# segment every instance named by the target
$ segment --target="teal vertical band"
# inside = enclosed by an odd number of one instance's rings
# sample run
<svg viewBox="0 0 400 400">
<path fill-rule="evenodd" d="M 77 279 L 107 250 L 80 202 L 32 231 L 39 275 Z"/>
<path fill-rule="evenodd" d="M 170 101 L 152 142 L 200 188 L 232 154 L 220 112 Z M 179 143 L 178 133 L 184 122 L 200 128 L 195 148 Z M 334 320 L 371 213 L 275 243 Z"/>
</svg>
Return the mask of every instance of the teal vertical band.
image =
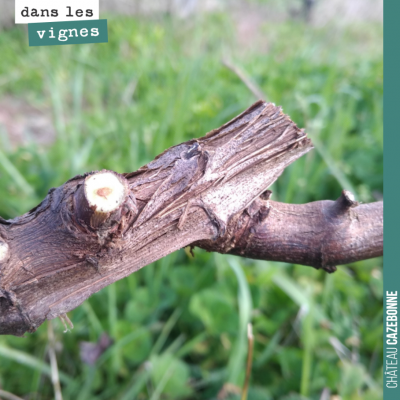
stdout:
<svg viewBox="0 0 400 400">
<path fill-rule="evenodd" d="M 399 209 L 400 201 L 400 185 L 398 180 L 400 171 L 400 130 L 398 121 L 400 110 L 400 15 L 400 0 L 384 0 L 384 7 L 384 194 L 385 198 L 384 213 L 384 294 L 383 345 L 384 352 L 383 367 L 384 377 L 383 375 L 384 400 L 400 400 L 400 382 L 398 378 L 399 347 L 398 322 L 398 300 L 400 293 L 400 270 L 399 247 L 400 213 Z"/>
</svg>

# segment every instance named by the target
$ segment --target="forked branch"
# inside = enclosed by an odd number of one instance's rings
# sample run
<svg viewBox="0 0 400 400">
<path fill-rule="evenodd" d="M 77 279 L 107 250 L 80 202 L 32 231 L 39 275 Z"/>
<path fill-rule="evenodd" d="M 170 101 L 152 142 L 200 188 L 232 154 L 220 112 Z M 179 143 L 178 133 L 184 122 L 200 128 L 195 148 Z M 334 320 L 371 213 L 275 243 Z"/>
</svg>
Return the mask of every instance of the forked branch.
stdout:
<svg viewBox="0 0 400 400">
<path fill-rule="evenodd" d="M 312 143 L 300 129 L 274 104 L 259 101 L 237 117 L 204 137 L 172 147 L 138 171 L 121 175 L 111 171 L 94 172 L 73 178 L 60 187 L 51 189 L 41 204 L 23 216 L 7 221 L 0 218 L 0 334 L 22 335 L 33 331 L 46 320 L 61 316 L 78 306 L 93 293 L 180 248 L 190 245 L 197 245 L 209 250 L 255 258 L 294 262 L 332 271 L 335 264 L 377 256 L 382 253 L 382 203 L 358 206 L 347 192 L 336 202 L 325 201 L 301 205 L 288 205 L 270 201 L 268 188 L 287 166 L 312 148 Z"/>
</svg>

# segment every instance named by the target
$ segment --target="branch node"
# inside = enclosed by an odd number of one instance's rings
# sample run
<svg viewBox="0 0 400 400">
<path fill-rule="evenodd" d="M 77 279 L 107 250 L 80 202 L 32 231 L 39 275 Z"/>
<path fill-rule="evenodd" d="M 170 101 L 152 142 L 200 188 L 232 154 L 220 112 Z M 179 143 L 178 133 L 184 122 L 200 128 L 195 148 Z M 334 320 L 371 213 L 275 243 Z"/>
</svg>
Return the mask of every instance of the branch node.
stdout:
<svg viewBox="0 0 400 400">
<path fill-rule="evenodd" d="M 123 218 L 130 210 L 133 215 L 137 213 L 135 197 L 129 191 L 128 181 L 124 176 L 112 171 L 103 170 L 86 176 L 82 184 L 79 186 L 74 195 L 74 216 L 79 225 L 91 231 L 96 231 L 99 235 L 99 231 L 109 231 L 113 232 L 117 229 Z"/>
<path fill-rule="evenodd" d="M 271 199 L 273 192 L 271 190 L 267 190 L 263 192 L 260 196 L 261 199 L 267 201 Z"/>
<path fill-rule="evenodd" d="M 355 200 L 355 198 L 354 194 L 347 190 L 343 190 L 341 195 L 336 201 L 336 202 L 342 210 L 349 210 L 349 209 L 357 207 L 360 203 Z"/>
<path fill-rule="evenodd" d="M 86 256 L 85 259 L 96 271 L 98 274 L 102 275 L 100 271 L 100 269 L 99 262 L 97 258 L 92 256 Z"/>
<path fill-rule="evenodd" d="M 329 266 L 330 265 L 324 265 L 326 266 L 322 266 L 322 269 L 327 272 L 329 273 L 333 273 L 333 272 L 337 271 L 337 267 L 333 265 Z M 318 267 L 317 269 L 319 269 Z"/>
</svg>

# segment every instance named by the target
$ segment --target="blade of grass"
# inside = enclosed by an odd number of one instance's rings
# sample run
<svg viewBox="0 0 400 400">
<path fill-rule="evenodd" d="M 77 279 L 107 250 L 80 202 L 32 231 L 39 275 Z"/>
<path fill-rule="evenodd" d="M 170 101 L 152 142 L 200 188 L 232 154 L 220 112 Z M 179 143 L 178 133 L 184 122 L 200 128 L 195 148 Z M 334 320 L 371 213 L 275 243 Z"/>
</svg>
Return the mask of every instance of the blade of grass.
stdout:
<svg viewBox="0 0 400 400">
<path fill-rule="evenodd" d="M 143 328 L 138 330 L 137 330 L 125 336 L 116 342 L 105 351 L 99 358 L 97 362 L 97 366 L 99 366 L 103 364 L 113 355 L 115 351 L 119 351 L 125 346 L 132 342 L 132 341 L 136 339 L 147 332 L 147 328 Z"/>
<path fill-rule="evenodd" d="M 312 301 L 311 306 L 307 313 L 303 319 L 302 340 L 304 348 L 303 355 L 302 370 L 300 390 L 301 395 L 305 397 L 309 397 L 310 387 L 311 374 L 312 362 L 312 356 L 314 345 L 314 341 L 315 336 L 313 327 L 314 315 L 313 316 L 314 309 Z"/>
<path fill-rule="evenodd" d="M 253 356 L 254 338 L 252 331 L 252 326 L 249 322 L 248 327 L 248 331 L 247 335 L 248 341 L 248 353 L 247 357 L 246 370 L 245 381 L 243 387 L 241 398 L 241 400 L 247 400 L 248 389 L 250 380 L 252 365 Z"/>
<path fill-rule="evenodd" d="M 86 300 L 81 306 L 86 313 L 91 325 L 94 336 L 93 337 L 94 342 L 97 338 L 96 336 L 100 337 L 100 336 L 105 330 L 102 325 L 99 319 L 90 303 L 90 300 Z"/>
<path fill-rule="evenodd" d="M 258 368 L 264 365 L 270 358 L 274 353 L 275 352 L 279 342 L 281 340 L 282 336 L 282 331 L 278 330 L 271 339 L 267 346 L 264 349 L 255 362 L 255 367 Z"/>
<path fill-rule="evenodd" d="M 178 320 L 182 312 L 181 308 L 177 308 L 171 315 L 167 321 L 164 325 L 162 330 L 158 338 L 151 351 L 151 355 L 154 354 L 158 354 L 161 350 L 165 343 L 168 337 L 168 336 Z"/>
<path fill-rule="evenodd" d="M 129 400 L 136 399 L 136 397 L 140 392 L 150 377 L 150 371 L 145 369 L 136 374 L 135 375 L 131 385 L 125 393 L 120 399 L 121 400 Z"/>
<path fill-rule="evenodd" d="M 107 287 L 108 297 L 108 327 L 111 337 L 115 339 L 117 338 L 117 303 L 116 296 L 117 298 L 116 285 L 119 283 L 117 282 Z M 116 347 L 112 353 L 112 358 L 111 363 L 112 367 L 110 373 L 107 375 L 111 382 L 115 382 L 119 368 L 121 360 L 120 359 L 120 351 Z"/>
<path fill-rule="evenodd" d="M 185 340 L 185 336 L 182 334 L 181 334 L 167 347 L 163 353 L 174 353 L 181 347 Z"/>
<path fill-rule="evenodd" d="M 337 165 L 335 161 L 331 156 L 328 151 L 316 137 L 313 134 L 311 137 L 315 148 L 325 162 L 327 166 L 333 175 L 344 190 L 348 190 L 354 194 L 356 194 L 356 191 L 350 181 L 342 171 Z"/>
<path fill-rule="evenodd" d="M 0 149 L 0 164 L 3 168 L 10 176 L 15 183 L 22 192 L 24 194 L 28 196 L 35 196 L 35 191 L 31 185 L 27 182 L 23 176 L 18 170 Z"/>
<path fill-rule="evenodd" d="M 245 370 L 244 362 L 245 364 L 247 338 L 246 337 L 247 331 L 247 327 L 250 322 L 251 317 L 252 305 L 250 291 L 246 277 L 237 258 L 232 257 L 228 257 L 228 263 L 235 274 L 239 286 L 238 291 L 239 321 L 239 333 L 233 350 L 230 357 L 228 366 L 229 376 L 228 381 L 239 386 L 240 373 Z"/>
<path fill-rule="evenodd" d="M 87 400 L 89 397 L 93 383 L 95 376 L 96 370 L 97 370 L 96 366 L 84 366 L 87 368 L 84 368 L 82 376 L 83 379 L 82 386 L 77 396 L 76 395 L 77 400 Z"/>
<path fill-rule="evenodd" d="M 51 380 L 54 388 L 55 400 L 63 400 L 63 399 L 59 377 L 59 372 L 57 362 L 56 353 L 55 351 L 56 343 L 51 319 L 47 321 L 48 329 L 48 336 L 49 346 L 48 350 L 49 354 L 51 369 Z"/>
<path fill-rule="evenodd" d="M 196 336 L 183 345 L 176 353 L 176 357 L 181 358 L 182 358 L 192 351 L 195 346 L 203 341 L 207 338 L 207 332 L 202 332 Z"/>
<path fill-rule="evenodd" d="M 311 305 L 311 299 L 301 287 L 292 279 L 287 275 L 282 272 L 276 273 L 273 277 L 273 282 L 285 292 L 296 304 L 309 310 Z M 328 321 L 327 317 L 319 306 L 314 305 L 314 309 L 315 315 L 318 321 L 325 320 L 323 321 Z"/>
<path fill-rule="evenodd" d="M 0 389 L 0 399 L 1 397 L 5 400 L 23 400 L 23 399 L 11 393 Z"/>
<path fill-rule="evenodd" d="M 176 367 L 172 366 L 171 368 L 167 369 L 162 378 L 157 385 L 150 399 L 151 400 L 159 400 L 160 396 L 161 396 L 162 392 L 169 380 L 172 376 Z"/>
<path fill-rule="evenodd" d="M 50 365 L 30 355 L 18 350 L 12 349 L 0 344 L 0 356 L 7 358 L 27 367 L 40 371 L 50 377 L 51 377 L 51 369 Z M 60 381 L 66 384 L 73 384 L 73 379 L 61 371 L 59 374 Z"/>
<path fill-rule="evenodd" d="M 267 97 L 266 95 L 258 85 L 252 80 L 250 78 L 244 70 L 240 68 L 236 65 L 230 60 L 226 58 L 222 60 L 223 65 L 225 66 L 238 76 L 239 79 L 241 80 L 254 96 L 256 100 L 258 100 L 263 99 L 261 100 L 267 101 Z"/>
</svg>

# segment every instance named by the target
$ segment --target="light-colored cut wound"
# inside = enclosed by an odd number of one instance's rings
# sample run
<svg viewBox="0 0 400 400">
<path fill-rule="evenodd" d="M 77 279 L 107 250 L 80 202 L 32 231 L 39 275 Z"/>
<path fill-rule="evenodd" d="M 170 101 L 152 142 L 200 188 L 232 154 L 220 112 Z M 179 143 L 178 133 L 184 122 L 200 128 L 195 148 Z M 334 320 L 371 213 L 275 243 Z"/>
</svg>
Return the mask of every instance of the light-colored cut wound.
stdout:
<svg viewBox="0 0 400 400">
<path fill-rule="evenodd" d="M 9 252 L 9 248 L 8 244 L 0 240 L 0 262 L 6 261 L 7 257 L 8 259 Z"/>
<path fill-rule="evenodd" d="M 107 173 L 94 174 L 87 179 L 85 183 L 85 194 L 90 207 L 96 206 L 96 212 L 108 213 L 118 208 L 125 199 L 126 191 L 125 187 L 120 181 L 117 176 L 112 173 L 106 172 Z"/>
</svg>

